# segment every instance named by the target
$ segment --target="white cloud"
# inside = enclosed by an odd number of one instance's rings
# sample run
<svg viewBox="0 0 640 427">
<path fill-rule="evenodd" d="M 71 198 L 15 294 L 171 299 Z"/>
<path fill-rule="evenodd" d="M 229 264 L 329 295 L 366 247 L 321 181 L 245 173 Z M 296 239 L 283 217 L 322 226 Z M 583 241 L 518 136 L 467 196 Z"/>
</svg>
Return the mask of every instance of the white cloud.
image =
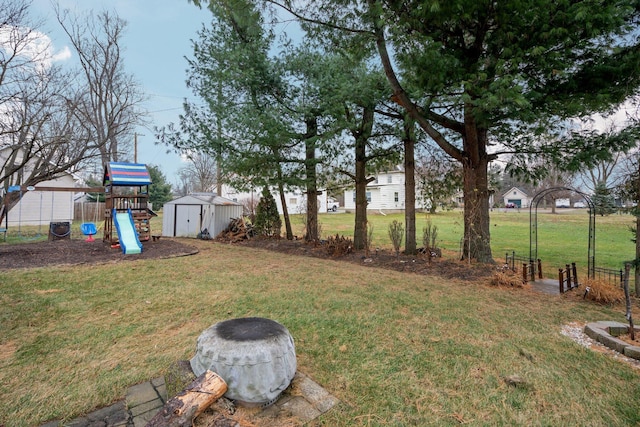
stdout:
<svg viewBox="0 0 640 427">
<path fill-rule="evenodd" d="M 45 33 L 25 27 L 17 27 L 5 26 L 0 29 L 0 49 L 5 51 L 9 55 L 15 55 L 25 66 L 29 64 L 37 69 L 49 69 L 54 62 L 64 61 L 70 59 L 72 55 L 70 49 L 66 46 L 58 52 L 55 52 L 51 38 Z"/>
<path fill-rule="evenodd" d="M 59 62 L 67 60 L 71 58 L 72 57 L 72 53 L 69 47 L 68 46 L 64 46 L 59 52 L 55 53 L 52 57 L 53 62 Z"/>
</svg>

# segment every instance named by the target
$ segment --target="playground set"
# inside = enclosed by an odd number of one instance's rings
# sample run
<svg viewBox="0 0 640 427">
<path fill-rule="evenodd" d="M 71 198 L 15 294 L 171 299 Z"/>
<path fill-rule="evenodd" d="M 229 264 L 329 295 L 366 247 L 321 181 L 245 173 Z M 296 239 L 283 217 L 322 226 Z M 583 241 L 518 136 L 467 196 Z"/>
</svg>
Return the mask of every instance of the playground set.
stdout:
<svg viewBox="0 0 640 427">
<path fill-rule="evenodd" d="M 104 166 L 103 187 L 82 188 L 78 187 L 53 187 L 13 186 L 9 188 L 9 193 L 18 192 L 21 200 L 24 193 L 32 191 L 52 192 L 52 197 L 55 192 L 63 191 L 70 192 L 92 192 L 105 194 L 105 204 L 103 238 L 103 242 L 108 243 L 114 248 L 119 247 L 124 254 L 137 254 L 142 252 L 142 241 L 148 241 L 151 236 L 150 218 L 156 214 L 149 208 L 148 200 L 151 181 L 149 172 L 144 164 L 116 162 L 110 162 Z M 53 240 L 69 238 L 71 231 L 70 222 L 49 222 L 49 240 Z M 97 222 L 84 222 L 84 207 L 80 228 L 81 232 L 87 237 L 86 242 L 95 242 L 94 236 L 98 234 Z M 8 212 L 5 212 L 5 227 L 0 227 L 0 233 L 4 234 L 5 241 L 8 228 Z M 6 203 L 0 209 L 8 211 Z M 21 216 L 21 206 L 18 210 L 19 219 Z"/>
<path fill-rule="evenodd" d="M 113 246 L 119 244 L 124 254 L 133 254 L 142 252 L 142 241 L 148 241 L 151 236 L 151 229 L 150 220 L 153 214 L 148 206 L 149 187 L 151 180 L 148 170 L 144 164 L 138 164 L 111 162 L 106 165 L 103 180 L 105 195 L 105 217 L 103 241 L 108 242 Z"/>
</svg>

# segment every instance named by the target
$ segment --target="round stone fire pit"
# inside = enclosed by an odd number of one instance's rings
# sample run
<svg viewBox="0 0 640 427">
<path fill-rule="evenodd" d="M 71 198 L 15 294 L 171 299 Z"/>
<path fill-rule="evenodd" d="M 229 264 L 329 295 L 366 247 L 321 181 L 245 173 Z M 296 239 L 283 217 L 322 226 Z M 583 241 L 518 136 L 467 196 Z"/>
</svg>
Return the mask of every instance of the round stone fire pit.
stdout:
<svg viewBox="0 0 640 427">
<path fill-rule="evenodd" d="M 190 361 L 193 372 L 197 377 L 207 370 L 215 372 L 224 379 L 228 387 L 225 397 L 231 399 L 244 406 L 267 406 L 275 401 L 283 390 L 288 387 L 296 372 L 296 360 L 294 342 L 287 328 L 277 322 L 265 318 L 251 317 L 227 320 L 213 325 L 204 331 L 197 340 L 196 354 Z"/>
</svg>

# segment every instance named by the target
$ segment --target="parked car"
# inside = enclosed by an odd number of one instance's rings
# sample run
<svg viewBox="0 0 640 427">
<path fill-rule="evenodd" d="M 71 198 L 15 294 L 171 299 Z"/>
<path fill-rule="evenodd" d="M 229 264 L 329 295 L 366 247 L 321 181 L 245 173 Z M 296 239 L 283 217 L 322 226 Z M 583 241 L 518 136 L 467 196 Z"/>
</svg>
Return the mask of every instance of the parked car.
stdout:
<svg viewBox="0 0 640 427">
<path fill-rule="evenodd" d="M 337 211 L 339 207 L 339 203 L 334 199 L 329 198 L 328 200 L 327 198 L 327 212 L 337 212 Z"/>
</svg>

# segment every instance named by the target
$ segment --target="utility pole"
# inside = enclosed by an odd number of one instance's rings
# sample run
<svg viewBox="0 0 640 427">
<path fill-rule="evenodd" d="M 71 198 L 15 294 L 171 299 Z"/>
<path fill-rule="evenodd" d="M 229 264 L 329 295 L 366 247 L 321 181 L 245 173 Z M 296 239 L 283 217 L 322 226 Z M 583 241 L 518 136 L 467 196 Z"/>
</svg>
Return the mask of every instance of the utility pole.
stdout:
<svg viewBox="0 0 640 427">
<path fill-rule="evenodd" d="M 139 134 L 136 132 L 134 132 L 134 163 L 137 163 L 137 159 L 138 145 L 137 139 L 138 135 L 143 136 L 147 136 L 143 134 Z"/>
<path fill-rule="evenodd" d="M 136 132 L 134 132 L 134 163 L 138 164 L 137 163 L 137 157 L 138 147 L 138 143 L 137 139 L 138 135 L 142 136 L 146 136 L 143 134 L 139 134 Z M 134 188 L 134 195 L 137 195 L 137 188 L 138 187 Z"/>
</svg>

